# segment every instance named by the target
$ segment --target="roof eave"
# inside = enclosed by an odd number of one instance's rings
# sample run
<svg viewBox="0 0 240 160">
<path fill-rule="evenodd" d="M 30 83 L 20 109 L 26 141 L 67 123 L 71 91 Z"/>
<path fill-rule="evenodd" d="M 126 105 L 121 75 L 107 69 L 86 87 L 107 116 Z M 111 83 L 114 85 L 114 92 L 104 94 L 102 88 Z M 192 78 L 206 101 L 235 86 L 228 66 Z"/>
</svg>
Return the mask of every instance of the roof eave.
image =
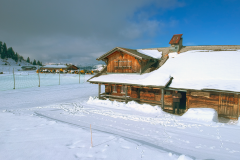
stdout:
<svg viewBox="0 0 240 160">
<path fill-rule="evenodd" d="M 118 50 L 119 50 L 128 54 L 138 59 L 142 60 L 143 58 L 132 53 L 119 47 L 115 47 L 115 48 L 106 53 L 95 60 L 101 61 L 99 60 L 102 60 L 114 52 Z"/>
<path fill-rule="evenodd" d="M 149 85 L 134 84 L 128 83 L 113 82 L 109 82 L 97 81 L 89 81 L 87 82 L 93 83 L 108 84 L 113 84 L 122 85 L 137 86 L 145 87 L 160 88 L 164 88 L 164 86 Z"/>
</svg>

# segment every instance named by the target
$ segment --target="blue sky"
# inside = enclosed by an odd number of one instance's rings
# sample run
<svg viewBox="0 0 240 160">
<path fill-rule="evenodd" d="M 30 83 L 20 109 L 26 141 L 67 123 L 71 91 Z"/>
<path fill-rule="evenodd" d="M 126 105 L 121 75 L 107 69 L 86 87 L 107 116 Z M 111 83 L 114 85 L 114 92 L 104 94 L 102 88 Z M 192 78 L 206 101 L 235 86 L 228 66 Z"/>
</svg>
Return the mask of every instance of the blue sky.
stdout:
<svg viewBox="0 0 240 160">
<path fill-rule="evenodd" d="M 1 24 L 0 31 L 0 41 L 6 42 L 7 47 L 12 47 L 17 52 L 27 58 L 40 60 L 44 63 L 51 62 L 57 63 L 92 64 L 97 64 L 96 58 L 107 52 L 117 46 L 135 49 L 138 48 L 149 48 L 168 47 L 168 44 L 173 34 L 183 34 L 183 45 L 240 45 L 239 36 L 240 24 L 239 20 L 240 10 L 240 0 L 203 0 L 199 1 L 195 0 L 123 0 L 119 1 L 107 0 L 71 0 L 65 1 L 53 0 L 29 1 L 25 0 L 21 1 L 17 0 L 1 0 L 0 13 Z"/>
<path fill-rule="evenodd" d="M 168 42 L 170 41 L 172 34 L 183 34 L 183 45 L 240 45 L 239 37 L 240 33 L 240 23 L 239 19 L 240 13 L 240 1 L 234 0 L 208 0 L 196 1 L 192 0 L 190 1 L 180 1 L 183 2 L 182 6 L 172 9 L 166 9 L 160 10 L 153 16 L 150 19 L 165 23 L 166 25 L 160 28 L 159 35 L 154 37 L 154 41 L 146 46 L 146 48 L 153 47 L 161 47 L 169 46 Z M 152 7 L 154 8 L 154 5 L 149 7 L 145 8 L 146 12 L 151 11 Z"/>
</svg>

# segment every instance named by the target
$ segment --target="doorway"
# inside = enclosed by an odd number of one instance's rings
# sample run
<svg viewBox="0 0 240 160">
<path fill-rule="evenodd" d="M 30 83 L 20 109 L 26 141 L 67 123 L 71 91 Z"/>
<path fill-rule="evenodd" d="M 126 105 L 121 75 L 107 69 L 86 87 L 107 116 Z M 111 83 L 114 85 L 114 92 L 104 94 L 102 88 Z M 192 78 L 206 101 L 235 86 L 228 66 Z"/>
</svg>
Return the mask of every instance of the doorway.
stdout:
<svg viewBox="0 0 240 160">
<path fill-rule="evenodd" d="M 182 97 L 180 100 L 180 104 L 179 109 L 181 109 L 185 110 L 186 108 L 186 92 L 180 91 L 177 92 L 181 93 Z"/>
</svg>

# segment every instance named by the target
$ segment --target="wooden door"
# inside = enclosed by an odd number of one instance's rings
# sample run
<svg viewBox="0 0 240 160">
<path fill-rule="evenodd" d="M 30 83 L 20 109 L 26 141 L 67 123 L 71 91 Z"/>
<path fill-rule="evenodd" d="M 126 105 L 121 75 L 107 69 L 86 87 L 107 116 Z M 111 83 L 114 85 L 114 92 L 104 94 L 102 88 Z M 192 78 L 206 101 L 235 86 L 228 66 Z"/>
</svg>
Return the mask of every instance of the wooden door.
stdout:
<svg viewBox="0 0 240 160">
<path fill-rule="evenodd" d="M 238 118 L 238 112 L 237 105 L 235 103 L 235 99 L 234 94 L 223 93 L 219 95 L 219 103 L 218 114 L 221 116 L 231 118 Z"/>
</svg>

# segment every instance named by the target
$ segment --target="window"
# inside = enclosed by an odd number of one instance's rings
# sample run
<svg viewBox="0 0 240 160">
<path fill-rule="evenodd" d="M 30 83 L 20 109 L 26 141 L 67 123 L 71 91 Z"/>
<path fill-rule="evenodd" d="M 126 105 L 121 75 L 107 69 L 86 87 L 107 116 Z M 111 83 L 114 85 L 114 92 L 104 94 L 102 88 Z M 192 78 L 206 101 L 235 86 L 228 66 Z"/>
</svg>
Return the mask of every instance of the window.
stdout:
<svg viewBox="0 0 240 160">
<path fill-rule="evenodd" d="M 126 92 L 126 88 L 125 87 L 127 86 L 123 85 L 121 87 L 121 93 L 125 93 Z"/>
<path fill-rule="evenodd" d="M 118 60 L 114 60 L 114 68 L 116 68 L 117 69 L 119 65 Z"/>
<path fill-rule="evenodd" d="M 113 93 L 117 93 L 117 86 L 115 85 L 113 86 L 112 87 L 112 91 Z"/>
<path fill-rule="evenodd" d="M 114 60 L 114 68 L 117 69 L 131 69 L 132 65 L 132 61 L 125 59 L 122 59 L 118 60 Z"/>
</svg>

